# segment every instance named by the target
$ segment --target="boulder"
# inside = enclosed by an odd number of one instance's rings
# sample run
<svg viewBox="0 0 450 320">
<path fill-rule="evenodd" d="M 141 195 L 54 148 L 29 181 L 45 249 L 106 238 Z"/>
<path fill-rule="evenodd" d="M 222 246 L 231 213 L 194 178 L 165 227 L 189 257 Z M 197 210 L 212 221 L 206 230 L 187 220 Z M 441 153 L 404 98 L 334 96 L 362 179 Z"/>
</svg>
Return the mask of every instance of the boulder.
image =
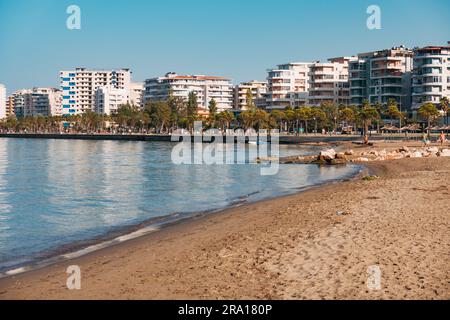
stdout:
<svg viewBox="0 0 450 320">
<path fill-rule="evenodd" d="M 347 162 L 347 160 L 346 159 L 342 159 L 336 158 L 337 159 L 333 159 L 328 162 L 329 164 L 334 165 L 339 165 L 346 164 Z"/>
<path fill-rule="evenodd" d="M 441 150 L 438 154 L 438 156 L 443 157 L 450 157 L 450 149 L 445 149 Z"/>
<path fill-rule="evenodd" d="M 339 152 L 341 153 L 337 153 L 336 155 L 336 159 L 340 159 L 347 160 L 347 158 L 345 154 L 346 153 Z"/>
<path fill-rule="evenodd" d="M 423 154 L 421 152 L 417 151 L 414 152 L 410 154 L 412 155 L 409 157 L 414 158 L 419 158 L 423 157 Z"/>
<path fill-rule="evenodd" d="M 354 159 L 353 158 L 353 162 L 368 162 L 369 160 L 368 158 L 364 157 L 359 157 Z"/>
<path fill-rule="evenodd" d="M 329 150 L 321 151 L 319 157 L 322 160 L 330 160 L 335 159 L 336 155 L 336 151 L 333 149 L 327 149 Z"/>
<path fill-rule="evenodd" d="M 346 150 L 344 154 L 348 156 L 351 155 L 355 154 L 354 153 L 354 151 L 352 150 L 347 150 L 347 152 Z"/>
<path fill-rule="evenodd" d="M 409 153 L 410 151 L 410 149 L 408 147 L 404 146 L 402 146 L 399 150 L 398 148 L 398 152 L 404 152 Z"/>
<path fill-rule="evenodd" d="M 430 147 L 425 150 L 429 153 L 436 154 L 440 151 L 439 150 L 438 147 Z"/>
</svg>

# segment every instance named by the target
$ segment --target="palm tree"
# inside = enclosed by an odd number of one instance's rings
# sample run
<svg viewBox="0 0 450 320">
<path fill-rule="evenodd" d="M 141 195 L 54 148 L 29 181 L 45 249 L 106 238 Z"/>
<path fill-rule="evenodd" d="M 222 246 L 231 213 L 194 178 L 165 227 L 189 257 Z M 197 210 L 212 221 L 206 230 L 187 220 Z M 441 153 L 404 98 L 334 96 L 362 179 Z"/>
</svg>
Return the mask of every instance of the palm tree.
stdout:
<svg viewBox="0 0 450 320">
<path fill-rule="evenodd" d="M 363 107 L 358 114 L 358 118 L 362 121 L 363 127 L 363 134 L 366 135 L 368 131 L 368 127 L 371 123 L 372 121 L 377 120 L 381 117 L 380 116 L 377 110 L 369 104 L 366 102 Z"/>
<path fill-rule="evenodd" d="M 209 110 L 209 116 L 210 126 L 213 128 L 215 124 L 215 120 L 217 111 L 217 104 L 215 100 L 213 99 L 211 99 L 208 106 Z"/>
<path fill-rule="evenodd" d="M 310 119 L 311 121 L 313 117 L 312 114 L 312 110 L 310 107 L 306 106 L 295 110 L 295 117 L 297 120 L 298 121 L 304 121 L 305 125 L 305 132 L 307 135 L 308 131 L 308 122 Z"/>
<path fill-rule="evenodd" d="M 446 97 L 444 97 L 440 99 L 440 102 L 441 110 L 444 111 L 445 121 L 446 126 L 448 126 L 448 122 L 449 104 L 449 99 Z"/>
<path fill-rule="evenodd" d="M 437 108 L 433 103 L 426 103 L 419 108 L 418 112 L 421 117 L 427 121 L 428 133 L 429 135 L 431 125 L 431 121 L 432 122 L 441 116 L 441 114 Z"/>
<path fill-rule="evenodd" d="M 287 119 L 286 118 L 286 116 L 284 112 L 280 110 L 273 110 L 272 112 L 271 110 L 270 116 L 276 124 L 281 132 L 282 130 L 282 128 L 283 120 Z"/>
</svg>

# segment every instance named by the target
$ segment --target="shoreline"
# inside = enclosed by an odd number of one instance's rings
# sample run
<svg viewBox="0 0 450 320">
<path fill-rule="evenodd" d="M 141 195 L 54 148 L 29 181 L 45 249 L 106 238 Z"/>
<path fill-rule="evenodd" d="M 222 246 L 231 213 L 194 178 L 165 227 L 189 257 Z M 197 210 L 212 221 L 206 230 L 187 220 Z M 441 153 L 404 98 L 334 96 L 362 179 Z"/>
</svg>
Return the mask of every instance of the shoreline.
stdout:
<svg viewBox="0 0 450 320">
<path fill-rule="evenodd" d="M 178 142 L 171 140 L 172 136 L 167 134 L 113 134 L 95 133 L 91 134 L 75 133 L 0 133 L 0 138 L 22 139 L 56 139 L 79 140 L 84 140 L 101 141 L 105 140 L 120 141 L 136 141 L 159 142 Z M 278 144 L 314 144 L 323 145 L 335 143 L 362 142 L 362 135 L 326 135 L 316 134 L 318 135 L 309 134 L 307 135 L 280 135 L 278 139 Z M 370 137 L 370 141 L 383 141 L 387 139 L 390 140 L 400 141 L 404 139 L 404 135 L 385 135 L 377 134 Z M 207 136 L 203 136 L 203 143 L 211 143 L 210 137 Z M 226 136 L 223 136 L 223 142 L 226 143 Z M 416 135 L 417 140 L 421 139 L 419 135 Z M 244 140 L 248 143 L 248 137 Z M 270 143 L 270 136 L 267 138 Z M 235 136 L 235 142 L 237 142 L 237 138 Z M 193 142 L 194 137 L 191 138 Z M 182 139 L 180 136 L 180 142 Z"/>
<path fill-rule="evenodd" d="M 357 165 L 353 165 L 360 167 L 356 173 L 352 175 L 350 174 L 324 182 L 297 188 L 295 191 L 261 199 L 247 201 L 236 203 L 231 202 L 229 205 L 219 208 L 214 208 L 203 211 L 173 213 L 162 216 L 150 218 L 138 223 L 122 226 L 118 226 L 108 233 L 99 235 L 93 238 L 77 241 L 77 243 L 71 243 L 56 247 L 40 254 L 41 258 L 37 258 L 16 266 L 4 270 L 0 272 L 0 280 L 49 267 L 58 263 L 64 263 L 102 250 L 131 240 L 146 236 L 155 232 L 194 220 L 205 218 L 211 215 L 218 214 L 231 210 L 253 204 L 269 201 L 300 194 L 309 190 L 360 178 L 363 174 L 368 173 L 371 169 L 361 165 Z"/>
<path fill-rule="evenodd" d="M 446 158 L 420 158 L 367 163 L 367 167 L 380 178 L 372 181 L 358 179 L 312 188 L 303 192 L 223 210 L 218 213 L 197 218 L 64 262 L 0 280 L 0 299 L 450 299 L 450 261 L 448 254 L 450 248 L 449 191 L 450 163 Z M 371 265 L 380 265 L 383 272 L 383 289 L 373 292 L 366 289 L 366 268 Z M 82 271 L 82 290 L 68 290 L 65 285 L 67 277 L 66 268 L 72 264 L 79 265 Z"/>
</svg>

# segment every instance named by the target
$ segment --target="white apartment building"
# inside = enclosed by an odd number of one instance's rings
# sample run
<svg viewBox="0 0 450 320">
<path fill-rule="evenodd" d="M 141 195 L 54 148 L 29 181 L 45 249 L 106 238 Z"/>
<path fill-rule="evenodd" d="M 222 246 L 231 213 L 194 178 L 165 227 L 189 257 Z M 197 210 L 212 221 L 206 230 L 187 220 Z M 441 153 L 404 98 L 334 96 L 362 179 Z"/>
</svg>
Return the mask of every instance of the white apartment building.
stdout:
<svg viewBox="0 0 450 320">
<path fill-rule="evenodd" d="M 2 84 L 0 84 L 0 119 L 2 119 L 6 118 L 6 89 L 4 85 Z"/>
<path fill-rule="evenodd" d="M 364 100 L 368 100 L 371 104 L 379 103 L 386 105 L 390 99 L 394 99 L 398 104 L 402 111 L 408 111 L 411 107 L 411 79 L 413 51 L 402 46 L 384 50 L 358 54 L 358 59 L 349 62 L 350 98 L 350 104 L 361 105 Z"/>
<path fill-rule="evenodd" d="M 104 86 L 106 87 L 101 87 L 97 89 L 95 99 L 95 112 L 99 114 L 104 114 L 109 115 L 117 111 L 120 106 L 128 103 L 129 101 L 128 91 L 124 89 L 119 89 L 109 86 Z"/>
<path fill-rule="evenodd" d="M 16 94 L 19 101 L 21 101 L 20 105 L 22 109 L 21 112 L 21 116 L 25 117 L 30 116 L 57 116 L 62 115 L 62 93 L 59 89 L 53 88 L 34 88 L 30 90 L 21 90 Z"/>
<path fill-rule="evenodd" d="M 266 102 L 266 98 L 268 83 L 254 80 L 245 82 L 235 86 L 234 93 L 234 109 L 237 110 L 243 111 L 248 109 L 247 102 L 247 93 L 250 91 L 252 93 L 252 97 L 254 105 L 259 108 L 265 108 Z"/>
<path fill-rule="evenodd" d="M 412 84 L 413 88 L 412 93 L 412 107 L 413 111 L 417 111 L 420 106 L 426 103 L 431 103 L 438 105 L 443 97 L 450 99 L 450 41 L 447 46 L 430 46 L 416 49 L 414 52 L 413 62 L 414 70 L 413 68 Z"/>
<path fill-rule="evenodd" d="M 350 102 L 350 92 L 348 78 L 348 67 L 350 61 L 356 60 L 356 57 L 341 57 L 328 59 L 328 62 L 316 62 L 310 65 L 309 72 L 309 86 L 308 105 L 312 105 L 317 106 L 328 103 L 335 104 L 341 104 L 348 105 Z"/>
<path fill-rule="evenodd" d="M 96 91 L 101 87 L 109 86 L 118 89 L 126 90 L 129 96 L 130 89 L 131 73 L 130 69 L 110 70 L 89 70 L 85 68 L 77 68 L 72 71 L 60 71 L 60 82 L 63 93 L 62 108 L 62 115 L 70 115 L 81 114 L 88 110 L 95 110 L 95 101 Z"/>
<path fill-rule="evenodd" d="M 288 106 L 295 107 L 303 106 L 307 103 L 309 86 L 309 68 L 312 63 L 302 62 L 293 62 L 295 63 L 282 64 L 273 69 L 268 70 L 268 75 L 267 79 L 268 81 L 267 104 L 267 109 L 283 109 Z"/>
<path fill-rule="evenodd" d="M 134 106 L 141 108 L 145 107 L 144 106 L 144 97 L 143 99 L 144 93 L 144 83 L 140 82 L 138 83 L 131 83 L 130 86 L 130 90 L 129 103 Z"/>
<path fill-rule="evenodd" d="M 179 97 L 187 101 L 190 92 L 196 92 L 198 103 L 198 108 L 207 111 L 210 100 L 214 99 L 217 104 L 218 111 L 228 110 L 233 108 L 233 89 L 230 78 L 200 75 L 179 75 L 175 73 L 167 73 L 164 77 L 152 78 L 145 81 L 144 103 L 151 101 L 161 101 L 168 100 L 170 90 L 174 97 Z"/>
</svg>

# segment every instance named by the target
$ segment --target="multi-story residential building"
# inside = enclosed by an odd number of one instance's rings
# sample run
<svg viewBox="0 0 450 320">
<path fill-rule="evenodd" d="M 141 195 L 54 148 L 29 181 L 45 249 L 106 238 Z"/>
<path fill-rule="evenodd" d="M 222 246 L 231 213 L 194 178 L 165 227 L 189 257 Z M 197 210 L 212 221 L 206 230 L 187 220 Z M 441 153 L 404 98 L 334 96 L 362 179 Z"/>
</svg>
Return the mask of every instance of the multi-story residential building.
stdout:
<svg viewBox="0 0 450 320">
<path fill-rule="evenodd" d="M 308 105 L 319 105 L 328 103 L 335 104 L 341 104 L 348 105 L 350 102 L 350 92 L 348 78 L 348 68 L 349 62 L 355 60 L 357 57 L 340 57 L 328 59 L 328 62 L 316 62 L 311 65 L 309 71 L 309 88 Z"/>
<path fill-rule="evenodd" d="M 167 73 L 164 77 L 152 78 L 145 81 L 144 103 L 151 101 L 162 101 L 167 100 L 171 92 L 174 97 L 178 97 L 187 101 L 190 92 L 195 92 L 197 96 L 198 108 L 202 111 L 208 110 L 209 103 L 213 98 L 217 104 L 218 111 L 228 110 L 233 108 L 233 89 L 230 79 L 223 77 L 199 75 L 179 75 L 175 73 Z"/>
<path fill-rule="evenodd" d="M 438 105 L 443 97 L 450 99 L 450 41 L 447 46 L 430 46 L 422 48 L 418 48 L 414 50 L 413 76 L 412 87 L 413 85 L 412 102 L 412 107 L 413 111 L 417 111 L 418 108 L 425 103 L 431 103 Z"/>
<path fill-rule="evenodd" d="M 19 91 L 20 98 L 18 98 L 21 102 L 21 109 L 20 115 L 24 117 L 31 116 L 55 116 L 62 115 L 62 107 L 61 103 L 62 99 L 62 94 L 60 90 L 55 88 L 34 88 L 30 90 Z"/>
<path fill-rule="evenodd" d="M 14 103 L 14 112 L 17 118 L 25 117 L 24 116 L 25 96 L 25 95 L 32 92 L 32 90 L 28 89 L 23 89 L 21 90 L 15 91 L 12 95 Z"/>
<path fill-rule="evenodd" d="M 97 88 L 95 99 L 96 106 L 95 107 L 95 112 L 99 114 L 104 114 L 109 115 L 114 112 L 117 111 L 120 106 L 128 103 L 129 101 L 128 91 L 124 89 L 119 89 L 109 86 L 104 87 Z"/>
<path fill-rule="evenodd" d="M 144 93 L 144 83 L 139 82 L 141 83 L 131 83 L 130 86 L 130 90 L 129 103 L 134 106 L 141 108 L 145 107 L 144 106 L 144 101 L 143 97 Z"/>
<path fill-rule="evenodd" d="M 72 71 L 61 71 L 60 73 L 61 87 L 63 92 L 62 111 L 63 115 L 68 115 L 81 114 L 88 110 L 95 110 L 95 101 L 96 91 L 101 87 L 109 86 L 118 89 L 126 90 L 129 94 L 130 89 L 131 73 L 130 69 L 110 70 L 101 71 L 97 70 L 89 70 L 85 68 L 77 68 Z"/>
<path fill-rule="evenodd" d="M 358 54 L 358 59 L 350 62 L 349 70 L 350 90 L 350 103 L 361 106 L 364 100 L 368 100 L 372 104 L 379 103 L 386 105 L 389 100 L 393 98 L 404 112 L 411 109 L 411 80 L 413 51 L 402 46 L 384 50 Z"/>
<path fill-rule="evenodd" d="M 14 98 L 11 94 L 11 96 L 8 96 L 6 103 L 6 117 L 9 117 L 14 115 Z"/>
<path fill-rule="evenodd" d="M 234 109 L 241 111 L 248 109 L 247 102 L 247 95 L 249 91 L 251 92 L 254 105 L 259 108 L 265 108 L 266 102 L 267 86 L 267 82 L 263 82 L 254 80 L 245 82 L 235 86 L 234 91 Z"/>
<path fill-rule="evenodd" d="M 309 85 L 309 69 L 312 63 L 298 62 L 293 63 L 282 64 L 273 69 L 268 70 L 268 76 L 267 109 L 283 109 L 288 106 L 295 107 L 301 106 L 307 104 Z"/>
<path fill-rule="evenodd" d="M 6 118 L 6 89 L 4 85 L 2 84 L 0 84 L 0 119 L 2 119 Z"/>
</svg>

